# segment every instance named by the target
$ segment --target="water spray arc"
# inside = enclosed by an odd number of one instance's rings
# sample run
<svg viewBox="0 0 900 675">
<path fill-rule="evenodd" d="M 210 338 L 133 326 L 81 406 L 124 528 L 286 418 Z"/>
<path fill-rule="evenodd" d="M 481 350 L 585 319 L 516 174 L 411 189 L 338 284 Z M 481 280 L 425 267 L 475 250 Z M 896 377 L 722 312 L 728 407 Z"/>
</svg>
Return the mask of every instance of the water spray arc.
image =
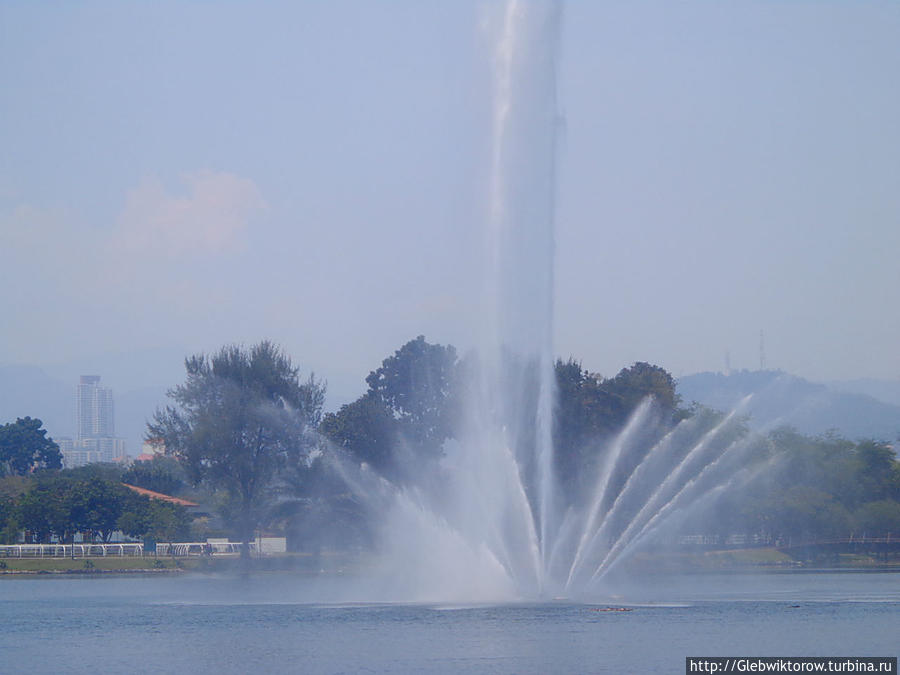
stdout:
<svg viewBox="0 0 900 675">
<path fill-rule="evenodd" d="M 741 408 L 707 426 L 692 417 L 675 424 L 650 397 L 636 404 L 622 430 L 592 447 L 587 465 L 594 478 L 581 494 L 562 491 L 556 477 L 553 442 L 553 416 L 556 377 L 552 339 L 555 183 L 558 124 L 557 65 L 562 12 L 560 2 L 507 0 L 497 21 L 489 198 L 485 228 L 487 250 L 482 331 L 465 393 L 461 422 L 433 476 L 418 476 L 420 482 L 394 483 L 345 469 L 349 486 L 373 492 L 383 529 L 383 568 L 414 590 L 400 595 L 407 598 L 479 601 L 589 594 L 608 571 L 677 514 L 721 492 L 731 479 L 720 476 L 721 468 L 745 446 L 724 441 Z"/>
</svg>

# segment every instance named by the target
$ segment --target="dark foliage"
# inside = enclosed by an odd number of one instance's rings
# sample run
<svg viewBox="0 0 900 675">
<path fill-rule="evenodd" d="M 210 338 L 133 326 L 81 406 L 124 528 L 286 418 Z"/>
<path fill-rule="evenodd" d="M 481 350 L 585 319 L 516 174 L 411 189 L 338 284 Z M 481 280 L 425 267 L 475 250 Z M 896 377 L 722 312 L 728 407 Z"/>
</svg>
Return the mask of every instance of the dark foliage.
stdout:
<svg viewBox="0 0 900 675">
<path fill-rule="evenodd" d="M 19 418 L 13 423 L 8 423 L 0 427 L 0 476 L 13 474 L 18 475 L 25 475 L 40 469 L 58 469 L 62 467 L 62 456 L 57 444 L 46 436 L 47 431 L 41 428 L 44 423 L 39 419 L 27 417 Z"/>
<path fill-rule="evenodd" d="M 121 482 L 168 495 L 179 495 L 187 486 L 187 478 L 183 468 L 174 457 L 158 455 L 151 460 L 136 462 L 121 475 Z"/>
<path fill-rule="evenodd" d="M 262 342 L 248 349 L 240 346 L 225 346 L 212 356 L 198 355 L 186 359 L 187 381 L 168 392 L 175 404 L 157 412 L 148 427 L 148 438 L 161 439 L 169 453 L 180 461 L 192 483 L 202 483 L 217 494 L 221 514 L 230 521 L 242 542 L 248 542 L 282 487 L 281 475 L 307 463 L 311 452 L 318 446 L 313 433 L 321 420 L 324 386 L 311 376 L 304 383 L 299 380 L 298 370 L 281 350 L 270 342 Z"/>
</svg>

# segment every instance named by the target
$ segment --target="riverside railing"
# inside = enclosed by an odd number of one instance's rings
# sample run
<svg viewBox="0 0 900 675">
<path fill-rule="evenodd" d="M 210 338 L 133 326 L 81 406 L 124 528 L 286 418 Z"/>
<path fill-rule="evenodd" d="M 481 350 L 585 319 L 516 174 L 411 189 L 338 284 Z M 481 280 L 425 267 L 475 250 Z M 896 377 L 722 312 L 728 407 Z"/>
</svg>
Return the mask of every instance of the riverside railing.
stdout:
<svg viewBox="0 0 900 675">
<path fill-rule="evenodd" d="M 124 557 L 142 557 L 144 552 L 143 543 L 121 543 L 105 544 L 89 543 L 87 544 L 26 544 L 0 545 L 0 558 L 31 558 L 98 557 L 111 556 Z"/>
<path fill-rule="evenodd" d="M 240 554 L 242 544 L 239 542 L 216 541 L 212 542 L 192 542 L 156 543 L 156 556 L 164 556 L 185 557 L 190 556 Z M 257 550 L 256 542 L 248 542 L 249 552 L 255 554 Z"/>
</svg>

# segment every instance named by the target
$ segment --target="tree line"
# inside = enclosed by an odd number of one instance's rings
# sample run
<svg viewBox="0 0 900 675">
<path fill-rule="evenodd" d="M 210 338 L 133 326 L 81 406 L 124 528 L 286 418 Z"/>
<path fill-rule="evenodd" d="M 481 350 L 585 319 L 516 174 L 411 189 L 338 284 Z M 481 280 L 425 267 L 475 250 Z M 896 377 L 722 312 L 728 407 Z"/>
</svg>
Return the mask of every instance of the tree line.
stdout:
<svg viewBox="0 0 900 675">
<path fill-rule="evenodd" d="M 9 544 L 18 542 L 20 533 L 25 532 L 29 543 L 72 543 L 79 534 L 82 541 L 106 543 L 117 530 L 132 538 L 172 541 L 185 538 L 190 531 L 191 517 L 183 507 L 174 503 L 151 499 L 128 488 L 128 484 L 167 494 L 177 492 L 186 485 L 178 476 L 179 470 L 174 460 L 163 458 L 153 462 L 139 462 L 127 469 L 114 464 L 98 464 L 64 470 L 59 446 L 49 438 L 40 419 L 27 417 L 0 426 L 0 543 Z"/>
<path fill-rule="evenodd" d="M 812 438 L 786 426 L 768 434 L 771 451 L 779 453 L 781 461 L 775 470 L 767 473 L 764 479 L 735 494 L 725 494 L 717 505 L 716 527 L 723 535 L 732 532 L 758 533 L 773 541 L 805 541 L 900 535 L 900 465 L 890 444 L 875 440 L 849 441 L 832 432 Z"/>
<path fill-rule="evenodd" d="M 181 505 L 147 497 L 128 488 L 122 482 L 102 477 L 91 471 L 66 470 L 52 471 L 44 470 L 18 481 L 13 476 L 0 480 L 0 543 L 17 543 L 20 531 L 27 532 L 27 543 L 48 543 L 52 541 L 67 544 L 74 543 L 78 534 L 85 543 L 107 543 L 117 530 L 131 538 L 158 541 L 182 541 L 190 535 L 191 517 Z"/>
<path fill-rule="evenodd" d="M 216 509 L 231 535 L 246 543 L 259 528 L 268 527 L 302 538 L 330 533 L 338 543 L 344 528 L 356 542 L 365 541 L 370 515 L 327 462 L 336 451 L 394 481 L 402 481 L 410 469 L 440 461 L 445 443 L 459 432 L 473 356 L 460 357 L 453 345 L 430 344 L 421 335 L 400 347 L 365 378 L 367 389 L 357 400 L 324 414 L 325 382 L 301 373 L 281 348 L 267 341 L 248 347 L 229 345 L 212 354 L 187 357 L 185 381 L 169 391 L 171 405 L 157 411 L 148 425 L 147 437 L 163 442 L 168 456 L 150 464 L 136 463 L 130 470 L 132 483 L 169 494 L 198 489 Z M 812 439 L 787 428 L 752 441 L 759 448 L 753 462 L 780 455 L 780 470 L 754 489 L 725 493 L 716 504 L 717 518 L 705 527 L 777 537 L 794 536 L 821 537 L 856 531 L 900 533 L 900 466 L 889 444 L 874 440 L 854 442 L 832 435 Z M 724 415 L 695 405 L 683 406 L 671 375 L 661 367 L 639 362 L 608 378 L 585 369 L 576 359 L 555 362 L 556 403 L 553 432 L 556 473 L 565 507 L 583 502 L 591 492 L 591 482 L 611 443 L 646 398 L 654 400 L 649 422 L 634 433 L 645 437 L 619 465 L 607 498 L 613 501 L 645 451 L 682 421 L 694 419 L 697 440 L 722 422 Z M 0 473 L 30 475 L 32 483 L 16 500 L 51 502 L 49 484 L 63 475 L 49 440 L 39 433 L 40 421 L 26 419 L 0 428 Z M 77 527 L 102 539 L 113 521 L 102 519 L 103 509 L 84 507 L 105 499 L 118 505 L 115 527 L 136 537 L 159 533 L 131 505 L 134 499 L 112 488 L 72 484 L 69 512 Z M 714 441 L 723 447 L 751 433 L 739 418 Z M 7 499 L 2 511 L 24 518 L 19 501 Z M 62 539 L 72 530 L 57 523 L 51 533 Z M 23 443 L 23 430 L 30 429 L 31 441 Z"/>
</svg>

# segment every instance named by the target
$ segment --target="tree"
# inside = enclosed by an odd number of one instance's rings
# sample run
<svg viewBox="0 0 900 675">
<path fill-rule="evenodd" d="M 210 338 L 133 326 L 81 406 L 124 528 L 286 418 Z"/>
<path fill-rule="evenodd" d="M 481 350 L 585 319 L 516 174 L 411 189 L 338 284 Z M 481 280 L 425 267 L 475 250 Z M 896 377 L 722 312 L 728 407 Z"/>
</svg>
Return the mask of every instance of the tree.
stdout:
<svg viewBox="0 0 900 675">
<path fill-rule="evenodd" d="M 644 362 L 636 362 L 633 366 L 621 370 L 607 385 L 611 393 L 620 399 L 624 408 L 632 409 L 648 396 L 652 396 L 657 404 L 664 410 L 674 413 L 680 402 L 680 398 L 676 393 L 674 378 L 663 368 Z"/>
<path fill-rule="evenodd" d="M 312 376 L 303 383 L 290 359 L 274 344 L 264 341 L 248 349 L 240 346 L 225 346 L 212 356 L 198 355 L 186 359 L 186 381 L 168 392 L 175 405 L 157 411 L 148 427 L 148 438 L 162 438 L 168 452 L 180 460 L 194 484 L 203 483 L 221 496 L 222 514 L 233 518 L 233 526 L 242 543 L 242 555 L 248 556 L 247 544 L 264 518 L 267 507 L 277 493 L 279 472 L 308 461 L 310 453 L 317 445 L 313 433 L 320 421 L 325 387 Z"/>
<path fill-rule="evenodd" d="M 557 360 L 555 367 L 557 398 L 553 430 L 556 471 L 565 490 L 571 496 L 577 496 L 586 486 L 584 481 L 592 481 L 596 471 L 591 469 L 607 447 L 606 440 L 621 430 L 640 403 L 648 397 L 652 397 L 657 411 L 662 413 L 663 424 L 659 429 L 664 430 L 668 424 L 690 413 L 678 410 L 679 398 L 675 392 L 675 382 L 671 375 L 661 367 L 639 362 L 619 372 L 615 378 L 608 379 L 584 369 L 578 361 L 571 358 L 567 361 Z M 628 476 L 617 476 L 613 482 L 617 485 Z M 629 473 L 633 466 L 621 465 L 624 472 Z M 653 431 L 653 424 L 643 431 Z"/>
<path fill-rule="evenodd" d="M 121 514 L 127 489 L 118 483 L 95 478 L 84 480 L 57 474 L 39 479 L 18 501 L 19 525 L 32 532 L 39 541 L 45 541 L 53 534 L 63 543 L 73 543 L 76 532 L 84 534 L 87 541 L 98 539 L 106 543 L 117 528 L 117 522 Z"/>
<path fill-rule="evenodd" d="M 191 518 L 184 506 L 142 496 L 127 489 L 120 516 L 117 520 L 117 528 L 130 537 L 149 538 L 155 541 L 175 541 L 189 537 Z"/>
<path fill-rule="evenodd" d="M 127 490 L 128 494 L 122 499 L 122 507 L 116 525 L 126 536 L 137 538 L 143 538 L 150 529 L 150 500 L 147 496 L 139 494 L 131 490 Z"/>
<path fill-rule="evenodd" d="M 87 533 L 89 539 L 99 538 L 103 543 L 107 543 L 118 528 L 117 522 L 122 513 L 128 489 L 121 484 L 101 480 L 73 481 L 69 495 L 70 512 L 74 520 L 81 525 L 80 530 Z"/>
<path fill-rule="evenodd" d="M 341 407 L 337 412 L 325 414 L 320 429 L 321 433 L 355 457 L 393 480 L 402 480 L 407 460 L 440 456 L 443 442 L 454 434 L 458 415 L 460 364 L 454 346 L 430 344 L 421 335 L 405 344 L 366 377 L 368 390 L 358 399 Z"/>
<path fill-rule="evenodd" d="M 445 439 L 453 433 L 457 356 L 455 347 L 426 343 L 424 336 L 419 335 L 383 361 L 381 366 L 367 376 L 366 381 L 369 386 L 369 394 L 378 398 L 390 409 L 397 420 L 401 431 L 407 440 L 436 452 Z"/>
<path fill-rule="evenodd" d="M 56 535 L 63 544 L 70 540 L 83 526 L 71 512 L 70 490 L 69 481 L 58 476 L 53 476 L 39 481 L 25 494 L 18 499 L 19 524 L 32 534 L 32 538 L 39 542 L 49 542 L 51 535 Z"/>
<path fill-rule="evenodd" d="M 876 501 L 893 497 L 893 473 L 896 456 L 890 445 L 871 440 L 859 442 L 854 452 L 857 466 L 858 484 L 865 495 L 865 501 Z"/>
<path fill-rule="evenodd" d="M 93 462 L 76 467 L 64 469 L 59 475 L 69 479 L 85 481 L 98 480 L 116 483 L 123 482 L 122 477 L 125 472 L 125 470 L 121 464 L 114 462 Z"/>
<path fill-rule="evenodd" d="M 900 530 L 900 503 L 889 499 L 868 502 L 854 514 L 856 528 L 858 532 L 867 536 L 882 537 L 897 534 Z"/>
<path fill-rule="evenodd" d="M 162 455 L 155 455 L 152 460 L 136 462 L 122 474 L 121 481 L 127 484 L 137 486 L 167 495 L 178 495 L 185 487 L 185 478 L 184 471 L 175 458 Z"/>
<path fill-rule="evenodd" d="M 0 476 L 9 474 L 24 475 L 39 469 L 58 469 L 62 467 L 62 456 L 57 444 L 46 436 L 47 431 L 41 428 L 43 424 L 41 420 L 25 416 L 25 418 L 18 418 L 15 423 L 8 423 L 0 427 Z"/>
<path fill-rule="evenodd" d="M 18 521 L 18 514 L 15 500 L 8 496 L 4 495 L 0 495 L 0 543 L 7 544 L 15 543 L 19 528 Z"/>
<path fill-rule="evenodd" d="M 149 504 L 148 527 L 143 536 L 148 536 L 157 541 L 164 541 L 171 542 L 186 539 L 189 535 L 191 519 L 185 508 L 179 505 L 151 499 Z"/>
<path fill-rule="evenodd" d="M 361 462 L 366 462 L 382 473 L 389 473 L 393 468 L 393 449 L 397 438 L 398 424 L 394 418 L 390 408 L 377 396 L 370 392 L 351 403 L 344 405 L 335 413 L 326 413 L 321 424 L 321 432 L 338 445 L 353 455 Z"/>
</svg>

